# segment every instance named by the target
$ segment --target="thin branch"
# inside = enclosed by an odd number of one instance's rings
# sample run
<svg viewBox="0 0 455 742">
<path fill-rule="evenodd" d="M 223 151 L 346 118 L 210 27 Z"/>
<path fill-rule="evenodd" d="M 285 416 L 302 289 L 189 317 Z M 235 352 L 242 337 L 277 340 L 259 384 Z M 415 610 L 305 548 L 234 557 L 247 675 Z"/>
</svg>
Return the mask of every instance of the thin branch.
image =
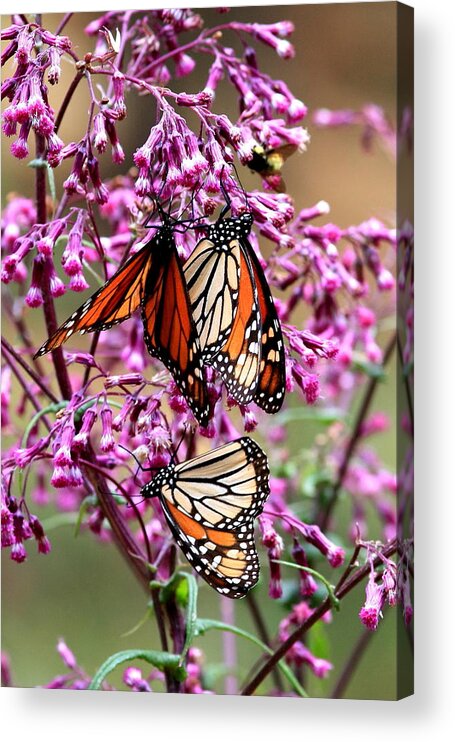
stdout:
<svg viewBox="0 0 455 742">
<path fill-rule="evenodd" d="M 53 403 L 58 403 L 59 399 L 47 387 L 39 376 L 18 353 L 10 343 L 3 337 L 1 339 L 1 343 L 4 348 L 9 354 L 12 357 L 17 361 L 40 389 Z"/>
<path fill-rule="evenodd" d="M 350 655 L 331 694 L 331 698 L 336 699 L 340 699 L 343 697 L 347 687 L 353 676 L 374 634 L 374 632 L 365 629 L 361 634 Z"/>
<path fill-rule="evenodd" d="M 271 647 L 271 640 L 265 623 L 258 604 L 254 595 L 251 591 L 247 596 L 245 601 L 250 611 L 259 636 L 263 643 L 270 647 Z M 273 675 L 274 683 L 278 690 L 283 691 L 283 686 L 281 676 L 278 668 L 274 668 Z"/>
<path fill-rule="evenodd" d="M 39 376 L 43 376 L 44 374 L 39 358 L 33 358 L 34 344 L 30 337 L 28 329 L 24 321 L 22 316 L 20 316 L 15 312 L 13 303 L 10 296 L 8 295 L 4 297 L 3 306 L 11 322 L 15 327 L 23 343 L 24 348 L 31 357 L 31 360 Z"/>
<path fill-rule="evenodd" d="M 149 583 L 151 576 L 147 566 L 146 556 L 140 549 L 135 539 L 126 524 L 114 499 L 108 491 L 103 478 L 98 470 L 97 465 L 92 463 L 95 458 L 94 450 L 90 447 L 87 452 L 86 460 L 80 464 L 86 469 L 85 473 L 95 491 L 101 510 L 111 526 L 114 538 L 122 553 L 145 590 L 149 593 Z"/>
<path fill-rule="evenodd" d="M 41 412 L 41 407 L 26 381 L 17 367 L 12 355 L 9 355 L 9 359 L 8 362 L 10 367 L 17 379 L 22 388 L 24 393 L 27 397 L 37 412 Z M 45 416 L 43 414 L 42 419 L 50 431 L 51 427 Z"/>
<path fill-rule="evenodd" d="M 69 12 L 65 14 L 63 18 L 58 25 L 55 31 L 56 36 L 60 35 L 63 30 L 74 14 L 73 12 Z"/>
<path fill-rule="evenodd" d="M 414 408 L 413 399 L 410 381 L 409 376 L 404 371 L 404 362 L 403 351 L 401 341 L 398 332 L 397 334 L 397 346 L 402 374 L 402 378 L 405 389 L 409 412 L 411 424 L 412 437 L 414 437 Z"/>
</svg>

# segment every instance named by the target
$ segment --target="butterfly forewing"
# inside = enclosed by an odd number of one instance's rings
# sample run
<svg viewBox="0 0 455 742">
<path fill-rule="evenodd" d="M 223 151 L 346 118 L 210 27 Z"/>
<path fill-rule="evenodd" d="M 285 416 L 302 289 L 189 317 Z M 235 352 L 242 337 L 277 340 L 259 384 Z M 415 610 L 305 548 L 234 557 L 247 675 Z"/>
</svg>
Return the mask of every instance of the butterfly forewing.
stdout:
<svg viewBox="0 0 455 742">
<path fill-rule="evenodd" d="M 240 404 L 248 404 L 253 400 L 268 413 L 275 413 L 281 408 L 285 393 L 285 358 L 282 331 L 271 292 L 258 259 L 248 239 L 252 224 L 252 214 L 247 213 L 235 218 L 223 218 L 210 228 L 208 238 L 199 242 L 185 266 L 185 272 L 193 314 L 200 341 L 203 360 L 220 374 L 230 395 Z"/>
<path fill-rule="evenodd" d="M 223 379 L 229 392 L 239 403 L 246 404 L 252 400 L 258 383 L 260 356 L 260 313 L 256 286 L 248 257 L 242 246 L 243 240 L 251 230 L 252 218 L 249 213 L 236 218 L 222 219 L 210 228 L 208 238 L 199 242 L 185 266 L 185 272 L 193 313 L 198 331 L 204 361 L 217 370 Z"/>
<path fill-rule="evenodd" d="M 210 359 L 209 364 L 216 369 L 223 379 L 230 395 L 241 404 L 247 404 L 252 401 L 258 384 L 260 361 L 260 315 L 257 292 L 249 262 L 243 250 L 240 256 L 241 291 L 238 308 L 229 337 L 221 349 Z"/>
<path fill-rule="evenodd" d="M 204 360 L 210 359 L 222 346 L 228 337 L 237 311 L 239 291 L 240 269 L 240 246 L 237 239 L 215 240 L 203 239 L 197 245 L 184 267 L 184 273 L 190 298 L 193 316 L 197 330 Z"/>
<path fill-rule="evenodd" d="M 269 494 L 269 471 L 267 457 L 259 446 L 249 438 L 245 437 L 180 464 L 168 466 L 157 474 L 150 484 L 141 489 L 144 497 L 158 496 L 175 539 L 197 572 L 213 587 L 229 597 L 242 597 L 258 580 L 259 564 L 254 542 L 254 518 L 259 515 Z"/>
<path fill-rule="evenodd" d="M 148 243 L 130 258 L 108 281 L 74 312 L 38 350 L 34 357 L 40 356 L 57 348 L 69 338 L 75 332 L 84 333 L 105 330 L 129 318 L 140 306 L 152 260 L 152 253 Z"/>
</svg>

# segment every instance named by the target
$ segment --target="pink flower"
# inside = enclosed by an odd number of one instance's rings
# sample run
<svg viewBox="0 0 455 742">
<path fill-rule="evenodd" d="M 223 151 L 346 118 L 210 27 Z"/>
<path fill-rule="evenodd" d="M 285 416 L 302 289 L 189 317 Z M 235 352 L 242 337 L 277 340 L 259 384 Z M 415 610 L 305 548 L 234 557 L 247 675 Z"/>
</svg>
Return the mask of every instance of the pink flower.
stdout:
<svg viewBox="0 0 455 742">
<path fill-rule="evenodd" d="M 360 620 L 369 630 L 374 631 L 377 629 L 380 617 L 382 617 L 382 609 L 384 602 L 385 594 L 383 585 L 376 582 L 376 574 L 372 568 L 366 588 L 366 599 L 364 604 L 359 613 Z"/>
<path fill-rule="evenodd" d="M 115 440 L 113 436 L 112 429 L 112 410 L 107 406 L 103 406 L 100 414 L 102 426 L 102 435 L 100 443 L 100 447 L 103 452 L 108 452 L 113 450 L 115 446 Z"/>
<path fill-rule="evenodd" d="M 57 650 L 60 656 L 64 663 L 69 669 L 74 670 L 77 668 L 77 662 L 73 652 L 69 649 L 67 645 L 63 639 L 59 639 L 57 646 Z"/>
<path fill-rule="evenodd" d="M 51 545 L 48 538 L 45 534 L 42 526 L 40 522 L 36 516 L 31 516 L 29 521 L 30 527 L 36 540 L 38 544 L 38 552 L 42 554 L 48 554 L 51 550 Z"/>
<path fill-rule="evenodd" d="M 151 688 L 149 684 L 142 676 L 141 670 L 139 668 L 127 667 L 123 674 L 123 682 L 128 686 L 135 692 L 151 692 Z"/>
<path fill-rule="evenodd" d="M 73 462 L 71 450 L 73 443 L 75 432 L 74 423 L 73 419 L 70 418 L 63 428 L 59 442 L 59 446 L 54 456 L 54 463 L 58 466 L 70 466 Z"/>
</svg>

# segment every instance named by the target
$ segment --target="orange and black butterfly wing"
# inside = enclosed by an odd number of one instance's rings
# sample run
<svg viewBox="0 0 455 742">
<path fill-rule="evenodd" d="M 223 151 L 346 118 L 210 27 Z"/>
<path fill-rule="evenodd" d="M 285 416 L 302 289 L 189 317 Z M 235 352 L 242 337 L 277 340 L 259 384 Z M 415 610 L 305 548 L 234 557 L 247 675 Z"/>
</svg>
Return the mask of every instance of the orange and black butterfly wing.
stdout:
<svg viewBox="0 0 455 742">
<path fill-rule="evenodd" d="M 207 425 L 209 418 L 209 408 L 199 343 L 182 269 L 171 230 L 163 227 L 156 245 L 156 258 L 148 276 L 141 308 L 144 330 L 144 339 L 149 353 L 163 362 L 173 376 L 178 387 L 187 400 L 200 425 Z"/>
<path fill-rule="evenodd" d="M 238 532 L 205 528 L 195 521 L 189 523 L 190 519 L 171 506 L 169 510 L 164 506 L 165 516 L 173 536 L 187 559 L 198 574 L 213 588 L 223 595 L 235 599 L 244 597 L 257 583 L 260 569 L 259 560 L 254 541 L 254 526 L 252 520 L 241 527 Z"/>
<path fill-rule="evenodd" d="M 195 570 L 217 591 L 232 598 L 241 598 L 256 584 L 259 574 L 259 561 L 254 542 L 254 518 L 261 513 L 269 492 L 269 469 L 266 455 L 252 439 L 244 437 L 176 466 L 172 464 L 159 472 L 149 484 L 142 488 L 143 497 L 159 496 L 167 521 L 176 541 Z"/>
<path fill-rule="evenodd" d="M 127 319 L 140 306 L 147 278 L 153 258 L 151 248 L 151 243 L 147 243 L 136 253 L 98 290 L 73 313 L 40 348 L 35 355 L 35 358 L 56 349 L 74 333 L 83 333 L 105 330 Z"/>
<path fill-rule="evenodd" d="M 285 363 L 285 352 L 282 332 L 272 294 L 258 259 L 250 243 L 245 239 L 242 243 L 244 248 L 248 253 L 250 263 L 258 293 L 260 312 L 261 334 L 260 338 L 261 350 L 261 355 L 258 384 L 254 396 L 255 403 L 267 412 L 272 414 L 279 411 L 283 403 L 285 395 L 286 372 Z"/>
</svg>

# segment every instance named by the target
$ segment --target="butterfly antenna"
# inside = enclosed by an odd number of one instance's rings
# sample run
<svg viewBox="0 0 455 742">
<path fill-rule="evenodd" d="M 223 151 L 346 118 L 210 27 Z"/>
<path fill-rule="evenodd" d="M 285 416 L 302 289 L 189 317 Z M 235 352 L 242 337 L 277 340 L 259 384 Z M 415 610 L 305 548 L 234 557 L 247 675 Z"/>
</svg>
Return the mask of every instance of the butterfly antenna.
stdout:
<svg viewBox="0 0 455 742">
<path fill-rule="evenodd" d="M 161 199 L 162 195 L 167 183 L 168 166 L 167 162 L 164 169 L 163 178 L 163 182 L 158 194 L 154 191 L 153 186 L 151 197 L 153 201 L 155 208 L 149 215 L 145 221 L 142 226 L 145 228 L 147 228 L 152 217 L 154 216 L 155 212 L 158 212 L 163 222 L 169 222 L 169 216 L 164 210 L 161 203 Z M 170 201 L 173 199 L 169 199 Z"/>
<path fill-rule="evenodd" d="M 231 209 L 231 199 L 225 187 L 223 180 L 224 170 L 225 166 L 223 166 L 220 175 L 220 188 L 225 199 L 226 203 L 221 212 L 219 218 L 219 220 L 223 219 L 226 215 Z"/>
<path fill-rule="evenodd" d="M 129 455 L 133 457 L 137 464 L 139 469 L 140 469 L 145 472 L 152 471 L 157 471 L 161 469 L 163 467 L 144 467 L 140 461 L 134 453 L 127 448 L 121 444 L 117 444 L 118 446 L 119 447 L 126 451 Z"/>
<path fill-rule="evenodd" d="M 248 198 L 247 193 L 244 188 L 241 182 L 238 171 L 234 163 L 232 163 L 232 167 L 235 173 L 237 179 L 238 185 L 239 186 L 244 198 L 246 207 L 250 212 L 250 208 L 248 202 Z"/>
<path fill-rule="evenodd" d="M 185 425 L 185 429 L 175 450 L 176 451 L 173 451 L 171 459 L 174 464 L 177 463 L 177 455 L 180 448 L 184 440 L 187 433 L 187 429 Z"/>
</svg>

